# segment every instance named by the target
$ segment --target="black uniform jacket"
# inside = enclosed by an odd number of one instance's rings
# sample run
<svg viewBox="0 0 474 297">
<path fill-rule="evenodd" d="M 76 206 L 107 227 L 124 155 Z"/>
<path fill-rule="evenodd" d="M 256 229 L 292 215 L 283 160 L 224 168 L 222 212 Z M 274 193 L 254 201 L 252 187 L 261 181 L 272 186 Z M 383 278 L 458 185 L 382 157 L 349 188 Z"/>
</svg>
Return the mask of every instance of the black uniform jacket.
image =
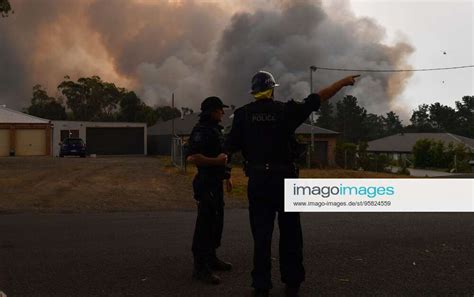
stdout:
<svg viewBox="0 0 474 297">
<path fill-rule="evenodd" d="M 224 137 L 222 132 L 223 128 L 217 122 L 211 121 L 200 121 L 193 129 L 190 136 L 186 156 L 197 154 L 201 154 L 207 157 L 214 158 L 224 152 Z M 222 166 L 197 166 L 198 170 L 198 176 L 205 178 L 216 179 L 226 179 L 230 178 L 230 167 Z"/>
<path fill-rule="evenodd" d="M 269 99 L 259 100 L 248 104 L 236 110 L 235 112 L 231 131 L 225 143 L 225 151 L 229 153 L 233 153 L 237 151 L 242 151 L 243 156 L 249 164 L 285 164 L 293 161 L 291 154 L 290 140 L 294 135 L 295 130 L 304 122 L 313 111 L 317 111 L 320 106 L 320 97 L 316 94 L 311 94 L 301 102 L 297 102 L 293 100 L 286 102 L 282 102 Z"/>
</svg>

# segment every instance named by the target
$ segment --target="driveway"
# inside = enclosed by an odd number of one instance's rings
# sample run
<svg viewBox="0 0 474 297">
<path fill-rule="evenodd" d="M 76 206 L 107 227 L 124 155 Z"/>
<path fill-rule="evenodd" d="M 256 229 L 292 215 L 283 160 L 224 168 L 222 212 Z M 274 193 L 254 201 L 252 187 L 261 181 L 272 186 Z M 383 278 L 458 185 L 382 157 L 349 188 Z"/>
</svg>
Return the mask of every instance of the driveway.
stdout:
<svg viewBox="0 0 474 297">
<path fill-rule="evenodd" d="M 462 175 L 464 174 L 456 173 L 452 173 L 441 171 L 430 170 L 418 169 L 408 168 L 409 172 L 410 172 L 410 176 L 419 177 L 444 177 L 451 176 Z M 392 167 L 392 172 L 396 173 L 399 169 L 399 167 Z"/>
</svg>

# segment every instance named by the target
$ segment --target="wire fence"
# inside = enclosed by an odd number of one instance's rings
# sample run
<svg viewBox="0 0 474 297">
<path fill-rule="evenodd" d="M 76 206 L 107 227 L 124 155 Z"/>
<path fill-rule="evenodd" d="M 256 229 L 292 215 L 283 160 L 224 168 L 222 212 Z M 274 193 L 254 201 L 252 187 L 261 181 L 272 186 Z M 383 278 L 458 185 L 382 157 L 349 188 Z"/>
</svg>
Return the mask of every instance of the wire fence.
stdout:
<svg viewBox="0 0 474 297">
<path fill-rule="evenodd" d="M 353 72 L 357 72 L 380 73 L 385 73 L 408 72 L 425 72 L 436 71 L 453 70 L 469 68 L 474 68 L 474 65 L 465 65 L 461 66 L 447 67 L 433 68 L 411 69 L 356 69 L 336 68 L 332 68 L 315 66 L 311 66 L 311 70 L 313 71 L 322 70 L 332 71 Z"/>
<path fill-rule="evenodd" d="M 185 145 L 182 138 L 176 136 L 172 138 L 171 147 L 171 158 L 173 166 L 174 166 L 184 171 L 186 171 L 185 150 Z"/>
</svg>

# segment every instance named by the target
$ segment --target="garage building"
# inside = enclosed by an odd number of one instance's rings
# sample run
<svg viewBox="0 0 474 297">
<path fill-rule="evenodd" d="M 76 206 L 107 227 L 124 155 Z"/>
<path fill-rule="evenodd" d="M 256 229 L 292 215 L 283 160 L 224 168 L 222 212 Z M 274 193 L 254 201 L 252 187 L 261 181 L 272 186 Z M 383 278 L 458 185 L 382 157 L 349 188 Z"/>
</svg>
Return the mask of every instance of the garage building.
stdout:
<svg viewBox="0 0 474 297">
<path fill-rule="evenodd" d="M 4 106 L 0 106 L 0 157 L 7 156 L 46 156 L 51 155 L 51 124 L 49 120 L 36 117 L 26 114 L 7 108 Z"/>
<path fill-rule="evenodd" d="M 146 123 L 131 123 L 109 122 L 90 122 L 68 121 L 53 121 L 53 156 L 59 156 L 60 144 L 64 139 L 70 137 L 83 139 L 86 144 L 88 154 L 105 155 L 147 155 L 147 128 Z"/>
</svg>

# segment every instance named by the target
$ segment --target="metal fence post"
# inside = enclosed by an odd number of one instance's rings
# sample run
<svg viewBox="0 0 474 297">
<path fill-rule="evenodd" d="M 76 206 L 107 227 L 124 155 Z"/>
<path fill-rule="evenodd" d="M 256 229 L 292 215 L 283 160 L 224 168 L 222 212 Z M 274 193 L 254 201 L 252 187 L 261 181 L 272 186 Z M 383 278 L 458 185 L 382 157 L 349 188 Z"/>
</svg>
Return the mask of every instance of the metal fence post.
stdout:
<svg viewBox="0 0 474 297">
<path fill-rule="evenodd" d="M 347 150 L 348 149 L 344 150 L 344 169 L 347 169 Z"/>
<path fill-rule="evenodd" d="M 182 138 L 178 136 L 176 136 L 172 138 L 171 157 L 173 166 L 177 167 L 185 172 L 186 170 L 186 163 L 184 159 L 184 147 Z"/>
</svg>

